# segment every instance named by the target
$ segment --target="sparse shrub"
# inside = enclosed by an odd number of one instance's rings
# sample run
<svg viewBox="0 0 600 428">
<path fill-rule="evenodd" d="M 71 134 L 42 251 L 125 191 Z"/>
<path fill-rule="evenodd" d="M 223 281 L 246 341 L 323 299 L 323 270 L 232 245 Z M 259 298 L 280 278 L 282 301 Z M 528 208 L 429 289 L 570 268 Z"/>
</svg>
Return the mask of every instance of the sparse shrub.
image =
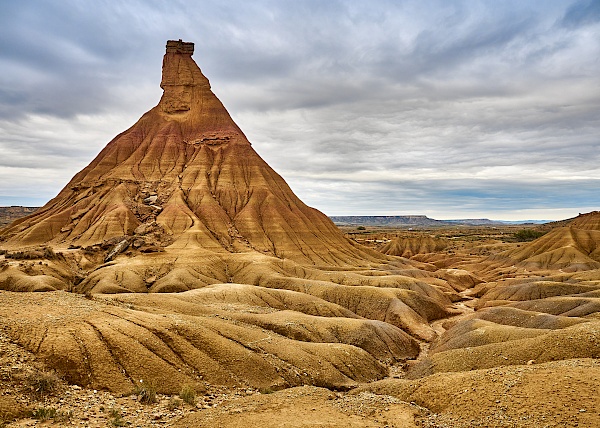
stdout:
<svg viewBox="0 0 600 428">
<path fill-rule="evenodd" d="M 26 260 L 41 259 L 43 256 L 43 252 L 39 250 L 25 250 L 23 251 L 7 252 L 4 257 L 8 259 L 21 260 Z"/>
<path fill-rule="evenodd" d="M 35 393 L 39 395 L 44 395 L 48 394 L 52 392 L 56 389 L 58 382 L 58 377 L 54 373 L 45 371 L 37 371 L 30 374 L 27 378 L 29 384 Z"/>
<path fill-rule="evenodd" d="M 73 416 L 73 412 L 70 410 L 65 412 L 58 410 L 53 418 L 55 422 L 67 422 L 71 420 Z"/>
<path fill-rule="evenodd" d="M 171 411 L 175 410 L 177 408 L 181 407 L 183 403 L 182 399 L 175 397 L 171 397 L 168 404 L 168 409 Z"/>
<path fill-rule="evenodd" d="M 32 417 L 39 420 L 44 421 L 51 419 L 55 417 L 57 412 L 56 410 L 57 409 L 44 407 L 40 407 L 32 411 Z"/>
<path fill-rule="evenodd" d="M 73 413 L 72 411 L 65 411 L 56 410 L 55 408 L 39 407 L 31 412 L 31 416 L 35 419 L 43 421 L 47 420 L 52 419 L 56 422 L 67 422 L 72 419 Z"/>
<path fill-rule="evenodd" d="M 51 247 L 44 247 L 43 250 L 43 256 L 45 259 L 52 260 L 56 258 L 57 256 L 57 255 Z"/>
<path fill-rule="evenodd" d="M 151 404 L 156 402 L 156 387 L 154 382 L 145 382 L 142 380 L 140 380 L 139 384 L 136 384 L 135 391 L 136 395 L 137 395 L 140 402 L 146 404 Z"/>
<path fill-rule="evenodd" d="M 367 229 L 363 226 L 359 226 L 358 225 L 357 230 L 362 230 L 360 231 L 365 230 Z"/>
<path fill-rule="evenodd" d="M 57 255 L 51 247 L 39 247 L 35 248 L 19 251 L 15 251 L 11 252 L 3 250 L 5 251 L 4 255 L 6 259 L 23 260 L 30 260 L 47 259 L 52 260 L 57 258 Z"/>
<path fill-rule="evenodd" d="M 111 417 L 110 424 L 111 426 L 116 427 L 123 427 L 127 425 L 127 422 L 124 420 L 120 409 L 112 408 L 109 411 L 109 416 Z"/>
<path fill-rule="evenodd" d="M 179 394 L 179 397 L 186 403 L 192 405 L 194 405 L 196 400 L 196 392 L 192 385 L 184 385 L 181 390 Z"/>
<path fill-rule="evenodd" d="M 545 234 L 545 232 L 535 230 L 531 229 L 522 229 L 524 230 L 520 230 L 513 235 L 517 242 L 525 242 L 532 241 L 536 239 L 537 239 Z"/>
</svg>

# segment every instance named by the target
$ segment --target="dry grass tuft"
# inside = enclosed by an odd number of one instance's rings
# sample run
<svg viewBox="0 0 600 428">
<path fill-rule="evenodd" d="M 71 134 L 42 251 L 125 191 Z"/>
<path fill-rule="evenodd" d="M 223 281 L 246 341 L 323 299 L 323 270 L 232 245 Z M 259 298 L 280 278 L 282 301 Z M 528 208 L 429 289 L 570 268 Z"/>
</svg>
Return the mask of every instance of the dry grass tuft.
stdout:
<svg viewBox="0 0 600 428">
<path fill-rule="evenodd" d="M 156 397 L 156 393 L 157 389 L 155 383 L 151 381 L 146 381 L 140 380 L 139 384 L 136 385 L 135 392 L 138 397 L 139 401 L 144 404 L 151 404 L 157 401 Z"/>
<path fill-rule="evenodd" d="M 58 385 L 59 379 L 55 373 L 47 371 L 36 371 L 28 375 L 27 380 L 30 386 L 33 390 L 35 394 L 40 395 L 46 395 L 51 393 L 55 391 Z"/>
<path fill-rule="evenodd" d="M 196 392 L 193 386 L 187 384 L 183 386 L 181 392 L 180 390 L 179 397 L 186 403 L 192 405 L 194 405 L 196 400 Z"/>
</svg>

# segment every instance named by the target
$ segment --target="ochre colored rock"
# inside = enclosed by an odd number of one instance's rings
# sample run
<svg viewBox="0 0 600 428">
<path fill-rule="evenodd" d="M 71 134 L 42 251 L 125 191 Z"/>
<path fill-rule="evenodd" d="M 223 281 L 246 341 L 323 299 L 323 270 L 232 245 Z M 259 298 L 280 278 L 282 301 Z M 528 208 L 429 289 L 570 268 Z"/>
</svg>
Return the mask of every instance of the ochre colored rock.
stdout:
<svg viewBox="0 0 600 428">
<path fill-rule="evenodd" d="M 420 350 L 419 341 L 433 341 L 438 335 L 429 323 L 454 313 L 447 289 L 454 291 L 435 271 L 435 266 L 377 252 L 348 240 L 324 214 L 305 205 L 259 156 L 212 91 L 209 83 L 192 58 L 193 44 L 169 40 L 163 62 L 162 99 L 133 126 L 115 138 L 48 204 L 0 232 L 2 247 L 8 251 L 0 266 L 0 318 L 11 340 L 40 357 L 69 382 L 127 394 L 140 379 L 155 381 L 163 393 L 177 393 L 183 384 L 203 381 L 219 385 L 279 388 L 308 384 L 344 389 L 388 375 L 387 365 L 415 358 Z M 47 293 L 12 293 L 43 290 Z"/>
<path fill-rule="evenodd" d="M 164 92 L 159 104 L 148 112 L 133 126 L 112 140 L 88 166 L 76 175 L 58 195 L 35 213 L 14 223 L 0 233 L 6 247 L 51 243 L 87 246 L 100 243 L 111 238 L 134 235 L 141 225 L 156 222 L 166 238 L 162 243 L 185 249 L 200 248 L 219 253 L 250 251 L 315 263 L 339 263 L 365 254 L 348 242 L 325 215 L 307 206 L 297 198 L 282 178 L 262 160 L 211 89 L 209 82 L 192 58 L 193 44 L 169 40 L 163 62 L 161 86 Z"/>
<path fill-rule="evenodd" d="M 513 250 L 501 254 L 512 262 L 518 262 L 520 266 L 533 270 L 546 269 L 561 269 L 567 272 L 582 271 L 600 268 L 600 227 L 600 212 L 596 211 L 581 215 L 571 221 L 565 226 L 555 228 L 536 240 Z"/>
</svg>

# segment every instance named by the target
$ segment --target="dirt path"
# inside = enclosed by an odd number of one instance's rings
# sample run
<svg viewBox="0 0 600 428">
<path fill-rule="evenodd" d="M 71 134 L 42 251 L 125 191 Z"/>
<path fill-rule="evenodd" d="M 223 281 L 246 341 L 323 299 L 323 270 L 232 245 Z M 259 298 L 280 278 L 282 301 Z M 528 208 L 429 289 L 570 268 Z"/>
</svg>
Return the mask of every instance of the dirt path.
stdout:
<svg viewBox="0 0 600 428">
<path fill-rule="evenodd" d="M 340 428 L 352 427 L 381 428 L 411 428 L 416 427 L 414 420 L 420 409 L 415 406 L 390 396 L 365 393 L 354 395 L 335 393 L 323 388 L 304 386 L 281 391 L 271 394 L 249 397 L 229 402 L 219 407 L 187 416 L 173 426 L 181 428 L 188 427 L 216 427 L 239 428 L 253 427 L 276 428 L 282 427 L 299 428 L 317 427 Z"/>
<path fill-rule="evenodd" d="M 455 315 L 445 318 L 438 319 L 433 321 L 428 325 L 436 332 L 439 338 L 446 330 L 444 324 L 451 320 L 457 322 L 473 313 L 474 309 L 471 305 L 467 305 L 466 302 L 471 302 L 475 303 L 477 299 L 468 295 L 469 290 L 459 293 L 464 300 L 454 303 L 452 307 L 460 312 Z M 428 357 L 432 342 L 420 341 L 420 352 L 416 359 L 412 360 L 408 360 L 404 363 L 398 364 L 391 367 L 390 368 L 389 378 L 404 378 L 409 367 L 418 363 Z"/>
</svg>

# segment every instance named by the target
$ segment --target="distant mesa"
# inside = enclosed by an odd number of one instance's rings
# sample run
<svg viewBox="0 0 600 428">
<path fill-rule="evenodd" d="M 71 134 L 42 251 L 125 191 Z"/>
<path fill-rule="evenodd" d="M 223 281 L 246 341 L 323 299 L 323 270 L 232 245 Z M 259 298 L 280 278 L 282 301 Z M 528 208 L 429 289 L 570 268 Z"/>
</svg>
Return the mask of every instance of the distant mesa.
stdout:
<svg viewBox="0 0 600 428">
<path fill-rule="evenodd" d="M 361 226 L 373 226 L 396 227 L 409 227 L 448 226 L 448 223 L 438 220 L 432 219 L 424 215 L 405 215 L 403 216 L 332 216 L 331 218 L 334 223 L 340 226 L 352 225 Z"/>
<path fill-rule="evenodd" d="M 13 222 L 14 221 L 32 213 L 39 208 L 37 207 L 11 206 L 6 206 L 4 207 L 0 207 L 0 229 Z"/>
<path fill-rule="evenodd" d="M 446 220 L 439 220 L 430 218 L 424 215 L 399 215 L 397 216 L 331 216 L 332 221 L 339 226 L 365 226 L 388 227 L 416 227 L 420 228 L 429 227 L 470 226 L 500 226 L 514 224 L 546 223 L 546 221 L 531 220 L 515 221 L 507 221 L 484 219 L 468 219 Z"/>
</svg>

